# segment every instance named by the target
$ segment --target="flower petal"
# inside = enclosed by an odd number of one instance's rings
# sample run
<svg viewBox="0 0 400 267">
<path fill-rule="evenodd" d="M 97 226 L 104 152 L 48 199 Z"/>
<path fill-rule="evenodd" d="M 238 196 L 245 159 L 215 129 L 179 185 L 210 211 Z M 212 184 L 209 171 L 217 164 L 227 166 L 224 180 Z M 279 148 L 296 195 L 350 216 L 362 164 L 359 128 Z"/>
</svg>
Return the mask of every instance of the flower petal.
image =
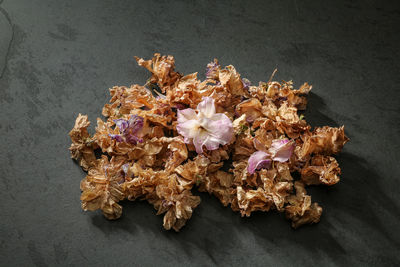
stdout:
<svg viewBox="0 0 400 267">
<path fill-rule="evenodd" d="M 230 142 L 234 134 L 232 121 L 224 114 L 220 113 L 213 115 L 210 120 L 208 120 L 202 124 L 202 127 L 206 129 L 212 137 L 213 137 L 220 140 L 220 144 L 224 145 Z"/>
<path fill-rule="evenodd" d="M 256 149 L 259 150 L 263 151 L 266 150 L 265 145 L 260 142 L 257 138 L 254 138 L 253 140 L 253 144 Z"/>
<path fill-rule="evenodd" d="M 176 128 L 179 134 L 185 137 L 185 140 L 189 138 L 194 138 L 196 135 L 198 133 L 200 124 L 199 123 L 197 120 L 188 120 L 177 124 Z M 189 142 L 184 141 L 187 143 Z"/>
<path fill-rule="evenodd" d="M 272 161 L 270 159 L 266 159 L 264 160 L 263 160 L 259 162 L 258 163 L 256 167 L 256 170 L 259 170 L 265 168 L 263 169 L 268 169 L 270 166 Z"/>
<path fill-rule="evenodd" d="M 117 120 L 113 120 L 118 128 L 119 128 L 120 132 L 122 132 L 129 126 L 128 121 L 127 121 L 123 119 L 115 119 Z"/>
<path fill-rule="evenodd" d="M 267 158 L 271 155 L 263 151 L 255 151 L 250 157 L 248 161 L 248 167 L 247 169 L 250 174 L 252 174 L 254 173 L 256 169 L 267 168 L 268 168 L 271 162 L 271 160 Z"/>
<path fill-rule="evenodd" d="M 197 115 L 195 111 L 196 110 L 194 110 L 190 108 L 186 108 L 188 109 L 178 110 L 177 111 L 177 119 L 178 123 L 180 123 L 184 122 L 188 120 L 193 120 L 197 119 Z"/>
<path fill-rule="evenodd" d="M 207 65 L 206 74 L 206 78 L 209 79 L 217 78 L 219 67 L 220 69 L 220 65 L 219 65 L 217 60 L 214 60 L 214 62 L 212 62 Z"/>
<path fill-rule="evenodd" d="M 144 123 L 144 119 L 142 117 L 135 115 L 134 115 L 130 117 L 128 122 L 129 124 L 129 131 L 131 134 L 135 134 L 142 128 Z"/>
<path fill-rule="evenodd" d="M 197 110 L 207 118 L 211 118 L 215 113 L 216 111 L 214 103 L 214 99 L 210 97 L 203 97 L 203 100 L 198 104 L 197 109 Z"/>
<path fill-rule="evenodd" d="M 118 134 L 109 134 L 109 136 L 110 136 L 112 140 L 116 140 L 118 142 L 122 142 L 124 141 L 122 136 Z"/>
<path fill-rule="evenodd" d="M 204 143 L 205 147 L 206 145 L 207 150 L 213 150 L 218 149 L 220 144 L 222 144 L 220 139 L 216 138 L 212 136 L 208 136 L 208 137 Z"/>
<path fill-rule="evenodd" d="M 294 142 L 287 139 L 276 139 L 272 141 L 272 143 L 270 149 L 268 150 L 271 155 L 273 160 L 281 162 L 285 162 L 289 160 L 293 152 L 294 148 Z"/>
<path fill-rule="evenodd" d="M 207 131 L 200 131 L 193 139 L 193 143 L 196 149 L 196 152 L 199 154 L 203 153 L 203 148 L 202 148 L 205 142 L 206 144 L 208 136 L 206 132 Z"/>
<path fill-rule="evenodd" d="M 128 172 L 129 167 L 129 163 L 127 163 L 121 166 L 121 167 L 125 175 L 126 176 Z"/>
<path fill-rule="evenodd" d="M 136 145 L 138 142 L 141 143 L 143 142 L 143 139 L 136 136 L 132 134 L 128 134 L 125 136 L 126 142 Z"/>
</svg>

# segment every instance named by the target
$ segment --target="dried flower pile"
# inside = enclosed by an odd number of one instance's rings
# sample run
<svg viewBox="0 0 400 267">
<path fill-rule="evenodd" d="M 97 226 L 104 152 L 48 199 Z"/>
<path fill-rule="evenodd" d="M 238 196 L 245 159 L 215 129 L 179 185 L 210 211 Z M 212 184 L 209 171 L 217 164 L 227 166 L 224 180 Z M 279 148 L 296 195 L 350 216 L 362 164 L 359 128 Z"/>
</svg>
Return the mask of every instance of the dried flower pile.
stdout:
<svg viewBox="0 0 400 267">
<path fill-rule="evenodd" d="M 305 109 L 311 86 L 306 83 L 295 91 L 291 82 L 263 81 L 252 87 L 247 79 L 242 79 L 233 66 L 221 68 L 217 60 L 207 65 L 206 80 L 200 81 L 195 73 L 184 76 L 174 70 L 174 57 L 155 54 L 152 60 L 136 59 L 139 65 L 149 70 L 152 75 L 145 86 L 134 85 L 130 87 L 116 86 L 110 89 L 111 98 L 110 103 L 105 105 L 102 112 L 108 121 L 97 119 L 96 133 L 92 136 L 87 131 L 89 123 L 87 116 L 79 114 L 74 127 L 69 134 L 72 141 L 71 154 L 88 174 L 81 182 L 81 201 L 83 210 L 101 210 L 107 219 L 116 219 L 121 216 L 122 208 L 118 203 L 122 200 L 146 200 L 155 207 L 159 214 L 164 214 L 164 228 L 178 231 L 192 215 L 193 211 L 200 203 L 200 197 L 192 194 L 192 188 L 215 195 L 224 206 L 229 206 L 243 216 L 250 216 L 252 212 L 275 210 L 285 213 L 294 228 L 310 223 L 318 223 L 323 209 L 310 198 L 305 189 L 305 185 L 335 185 L 339 180 L 340 170 L 336 159 L 330 156 L 339 152 L 348 140 L 344 133 L 344 127 L 334 128 L 326 126 L 313 129 L 297 111 Z M 94 152 L 98 148 L 104 154 L 97 159 Z M 300 174 L 296 181 L 292 176 L 296 172 Z M 153 95 L 151 89 L 158 94 Z"/>
</svg>

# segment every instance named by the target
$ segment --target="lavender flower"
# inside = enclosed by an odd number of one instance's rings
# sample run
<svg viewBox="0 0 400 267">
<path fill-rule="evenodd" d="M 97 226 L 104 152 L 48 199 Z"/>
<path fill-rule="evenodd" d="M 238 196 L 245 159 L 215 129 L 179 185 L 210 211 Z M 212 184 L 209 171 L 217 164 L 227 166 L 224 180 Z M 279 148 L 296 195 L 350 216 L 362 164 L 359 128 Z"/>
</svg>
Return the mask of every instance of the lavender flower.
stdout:
<svg viewBox="0 0 400 267">
<path fill-rule="evenodd" d="M 126 142 L 135 145 L 139 142 L 139 143 L 144 141 L 141 138 L 137 137 L 137 133 L 140 131 L 143 126 L 143 118 L 139 116 L 135 115 L 132 115 L 129 119 L 129 120 L 120 119 L 114 120 L 114 121 L 120 132 L 120 134 L 109 134 L 110 137 L 118 142 Z"/>
<path fill-rule="evenodd" d="M 244 90 L 248 90 L 250 85 L 251 85 L 251 83 L 248 79 L 244 78 L 242 80 L 243 88 Z"/>
<path fill-rule="evenodd" d="M 208 79 L 212 79 L 216 78 L 218 69 L 220 68 L 220 64 L 219 66 L 218 61 L 214 60 L 214 62 L 212 62 L 207 65 L 206 74 L 206 78 Z"/>
</svg>

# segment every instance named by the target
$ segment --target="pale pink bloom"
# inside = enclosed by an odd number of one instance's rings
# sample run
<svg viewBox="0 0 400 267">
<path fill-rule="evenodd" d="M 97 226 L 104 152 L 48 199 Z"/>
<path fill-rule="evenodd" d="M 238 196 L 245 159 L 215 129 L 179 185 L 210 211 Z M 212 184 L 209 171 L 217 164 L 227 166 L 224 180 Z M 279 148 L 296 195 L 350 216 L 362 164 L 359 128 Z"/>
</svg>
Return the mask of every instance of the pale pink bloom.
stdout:
<svg viewBox="0 0 400 267">
<path fill-rule="evenodd" d="M 249 157 L 248 164 L 248 173 L 253 174 L 257 170 L 264 168 L 269 168 L 272 161 L 285 162 L 289 160 L 293 152 L 294 148 L 294 142 L 287 139 L 276 139 L 272 141 L 271 147 L 267 150 L 261 147 L 263 145 L 256 139 L 254 139 L 254 143 L 256 148 L 261 150 L 255 152 Z"/>
<path fill-rule="evenodd" d="M 190 108 L 182 110 L 178 110 L 178 116 L 177 120 L 178 122 L 177 129 L 178 133 L 184 137 L 185 143 L 193 143 L 198 154 L 203 153 L 203 145 L 209 150 L 213 150 L 218 149 L 220 144 L 224 145 L 230 142 L 233 136 L 233 129 L 232 122 L 224 113 L 216 113 L 214 102 L 214 99 L 210 97 L 203 97 L 202 103 L 201 101 L 195 110 Z"/>
</svg>

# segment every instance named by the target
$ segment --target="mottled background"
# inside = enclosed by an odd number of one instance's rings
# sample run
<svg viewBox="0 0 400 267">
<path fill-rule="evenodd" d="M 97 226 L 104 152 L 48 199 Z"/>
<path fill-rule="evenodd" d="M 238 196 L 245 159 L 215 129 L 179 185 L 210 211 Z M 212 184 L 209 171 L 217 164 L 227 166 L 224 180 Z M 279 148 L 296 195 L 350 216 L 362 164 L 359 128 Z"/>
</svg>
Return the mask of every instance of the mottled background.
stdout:
<svg viewBox="0 0 400 267">
<path fill-rule="evenodd" d="M 0 0 L 0 173 L 0 266 L 101 265 L 283 265 L 291 266 L 320 264 L 324 266 L 400 265 L 400 255 L 399 137 L 400 132 L 399 53 L 400 5 L 395 1 L 130 1 Z M 250 218 L 244 218 L 224 207 L 213 197 L 199 192 L 202 202 L 187 225 L 178 233 L 162 230 L 162 219 L 151 206 L 143 202 L 123 203 L 124 213 L 120 220 L 109 222 L 98 212 L 81 212 L 79 183 L 85 174 L 69 157 L 68 147 L 70 142 L 67 134 L 79 112 L 88 114 L 92 122 L 100 115 L 102 106 L 109 100 L 108 88 L 114 85 L 143 84 L 148 76 L 147 71 L 136 66 L 133 56 L 150 58 L 154 52 L 175 55 L 179 72 L 188 73 L 198 71 L 203 78 L 206 64 L 216 57 L 225 65 L 233 64 L 242 75 L 255 83 L 268 79 L 274 68 L 279 68 L 277 79 L 294 80 L 296 86 L 308 80 L 313 86 L 306 118 L 312 125 L 346 126 L 346 132 L 351 139 L 338 159 L 343 173 L 341 182 L 334 186 L 309 188 L 313 199 L 322 205 L 324 212 L 319 224 L 294 231 L 281 213 L 258 213 Z"/>
</svg>

